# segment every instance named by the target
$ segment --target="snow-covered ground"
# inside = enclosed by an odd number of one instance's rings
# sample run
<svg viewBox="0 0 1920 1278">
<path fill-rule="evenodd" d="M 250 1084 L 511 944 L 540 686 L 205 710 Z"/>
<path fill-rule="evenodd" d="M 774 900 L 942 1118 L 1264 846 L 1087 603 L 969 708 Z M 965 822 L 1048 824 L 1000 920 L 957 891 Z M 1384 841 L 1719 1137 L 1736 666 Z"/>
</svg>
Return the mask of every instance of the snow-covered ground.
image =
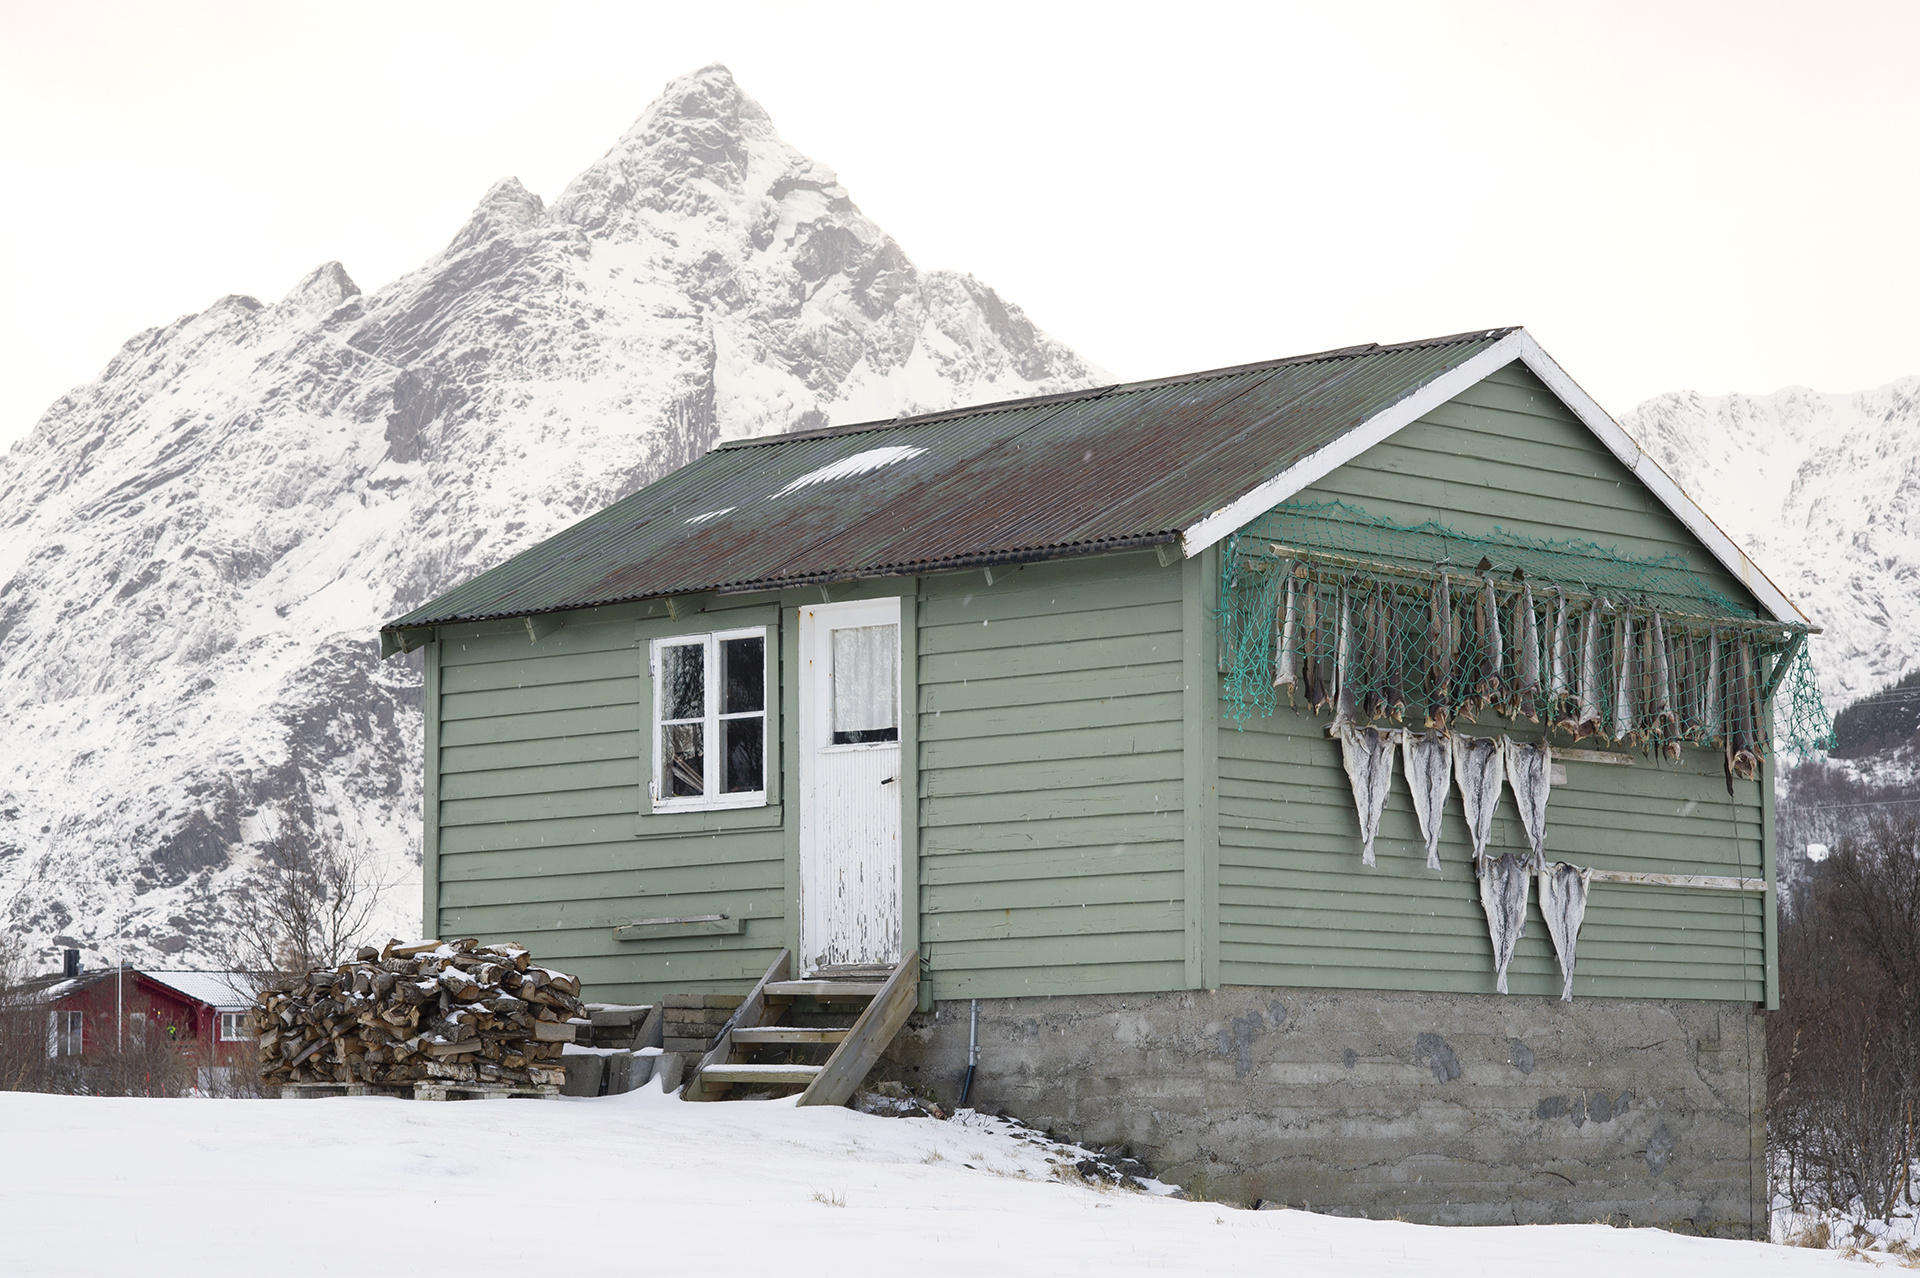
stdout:
<svg viewBox="0 0 1920 1278">
<path fill-rule="evenodd" d="M 546 1272 L 776 1272 L 790 1277 L 907 1271 L 923 1275 L 1262 1273 L 1478 1278 L 1487 1272 L 1699 1277 L 1859 1271 L 1836 1253 L 1590 1225 L 1455 1229 L 1277 1211 L 1257 1212 L 1062 1181 L 1053 1172 L 1074 1154 L 988 1119 L 892 1119 L 778 1103 L 686 1104 L 650 1089 L 600 1100 L 422 1103 L 385 1099 L 282 1101 L 100 1099 L 0 1093 L 0 1274 L 158 1278 L 365 1273 L 525 1275 Z"/>
</svg>

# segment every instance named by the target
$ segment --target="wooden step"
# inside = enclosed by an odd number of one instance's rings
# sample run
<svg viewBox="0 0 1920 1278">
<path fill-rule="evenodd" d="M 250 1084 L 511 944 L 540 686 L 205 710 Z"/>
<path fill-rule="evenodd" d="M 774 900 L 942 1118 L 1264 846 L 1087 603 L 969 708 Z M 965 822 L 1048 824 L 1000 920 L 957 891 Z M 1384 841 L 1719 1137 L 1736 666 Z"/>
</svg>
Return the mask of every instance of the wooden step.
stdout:
<svg viewBox="0 0 1920 1278">
<path fill-rule="evenodd" d="M 701 1071 L 702 1081 L 711 1083 L 807 1086 L 821 1073 L 823 1066 L 781 1064 L 777 1065 L 735 1064 L 705 1066 Z"/>
<path fill-rule="evenodd" d="M 917 953 L 906 956 L 879 990 L 798 1101 L 801 1108 L 815 1105 L 838 1106 L 847 1103 L 916 1007 L 919 979 L 919 961 Z"/>
<path fill-rule="evenodd" d="M 811 997 L 824 1001 L 839 999 L 871 999 L 879 995 L 884 987 L 884 982 L 857 982 L 826 980 L 784 980 L 765 984 L 765 992 L 768 996 L 787 997 Z"/>
<path fill-rule="evenodd" d="M 843 1041 L 849 1033 L 847 1029 L 782 1026 L 767 1026 L 750 1028 L 736 1028 L 732 1034 L 732 1041 L 737 1044 L 806 1044 L 837 1043 Z"/>
</svg>

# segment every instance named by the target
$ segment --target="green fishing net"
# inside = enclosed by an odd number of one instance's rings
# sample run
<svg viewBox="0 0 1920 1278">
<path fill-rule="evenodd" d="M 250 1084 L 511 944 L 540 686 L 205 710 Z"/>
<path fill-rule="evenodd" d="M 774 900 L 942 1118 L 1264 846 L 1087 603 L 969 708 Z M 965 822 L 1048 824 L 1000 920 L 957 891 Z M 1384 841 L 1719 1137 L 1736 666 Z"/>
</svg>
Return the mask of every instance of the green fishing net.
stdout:
<svg viewBox="0 0 1920 1278">
<path fill-rule="evenodd" d="M 1288 703 L 1358 724 L 1440 727 L 1498 717 L 1550 725 L 1561 738 L 1677 751 L 1684 744 L 1725 748 L 1734 771 L 1750 776 L 1775 743 L 1800 754 L 1831 748 L 1832 730 L 1806 653 L 1807 626 L 1759 618 L 1707 584 L 1679 556 L 1641 557 L 1579 539 L 1543 540 L 1504 531 L 1469 536 L 1432 521 L 1403 525 L 1341 502 L 1281 504 L 1240 530 L 1225 547 L 1218 621 L 1224 656 L 1222 695 L 1236 723 Z"/>
</svg>

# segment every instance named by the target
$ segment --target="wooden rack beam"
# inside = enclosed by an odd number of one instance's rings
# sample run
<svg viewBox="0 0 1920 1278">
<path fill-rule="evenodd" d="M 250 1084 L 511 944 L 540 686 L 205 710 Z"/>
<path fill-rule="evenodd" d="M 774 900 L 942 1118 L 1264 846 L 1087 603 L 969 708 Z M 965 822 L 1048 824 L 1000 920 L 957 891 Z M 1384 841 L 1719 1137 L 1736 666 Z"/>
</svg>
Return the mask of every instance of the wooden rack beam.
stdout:
<svg viewBox="0 0 1920 1278">
<path fill-rule="evenodd" d="M 1274 557 L 1300 561 L 1304 564 L 1317 562 L 1374 575 L 1389 575 L 1430 584 L 1438 578 L 1438 569 L 1418 569 L 1327 551 L 1269 543 Z M 1795 636 L 1823 633 L 1820 627 L 1760 618 L 1745 618 L 1681 613 L 1655 608 L 1663 620 L 1683 622 L 1711 628 L 1773 633 L 1784 643 Z M 1590 590 L 1569 590 L 1562 583 L 1551 583 L 1570 599 L 1591 601 L 1603 597 Z M 1501 580 L 1493 583 L 1497 592 L 1510 596 L 1518 590 L 1515 582 Z M 1458 581 L 1475 583 L 1480 575 L 1463 566 Z M 1536 601 L 1544 596 L 1536 593 Z"/>
<path fill-rule="evenodd" d="M 1711 890 L 1753 892 L 1765 893 L 1766 879 L 1758 878 L 1609 871 L 1596 869 L 1590 872 L 1590 882 L 1675 887 Z"/>
</svg>

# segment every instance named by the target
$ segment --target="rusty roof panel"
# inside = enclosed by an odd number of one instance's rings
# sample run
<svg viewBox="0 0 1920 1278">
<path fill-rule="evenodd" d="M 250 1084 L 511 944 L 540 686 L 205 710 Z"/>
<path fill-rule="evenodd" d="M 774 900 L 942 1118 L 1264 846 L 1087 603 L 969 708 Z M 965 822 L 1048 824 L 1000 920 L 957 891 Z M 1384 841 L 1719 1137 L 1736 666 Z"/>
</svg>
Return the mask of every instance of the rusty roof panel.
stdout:
<svg viewBox="0 0 1920 1278">
<path fill-rule="evenodd" d="M 555 611 L 668 595 L 940 570 L 978 562 L 1037 559 L 1162 542 L 1507 336 L 1501 329 L 1388 347 L 1361 347 L 1192 375 L 725 445 L 391 623 L 388 630 Z"/>
</svg>

